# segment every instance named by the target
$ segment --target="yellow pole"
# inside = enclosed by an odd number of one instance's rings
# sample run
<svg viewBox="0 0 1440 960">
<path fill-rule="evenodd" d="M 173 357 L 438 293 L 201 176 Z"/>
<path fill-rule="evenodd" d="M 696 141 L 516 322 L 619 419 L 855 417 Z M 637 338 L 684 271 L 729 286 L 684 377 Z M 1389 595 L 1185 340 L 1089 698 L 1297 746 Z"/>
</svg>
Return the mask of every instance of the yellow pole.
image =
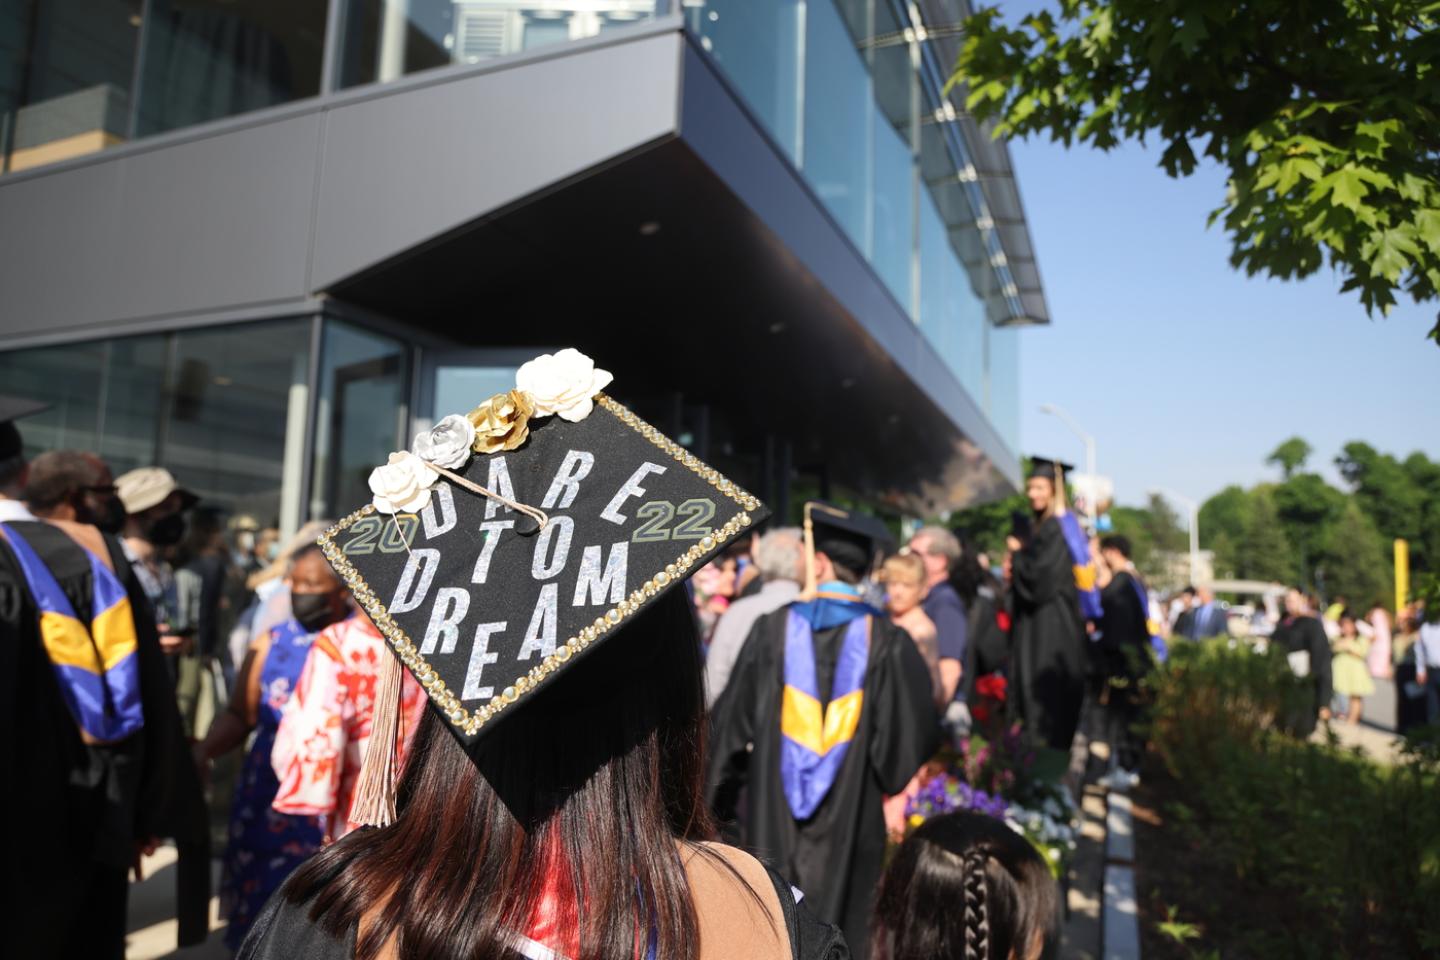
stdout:
<svg viewBox="0 0 1440 960">
<path fill-rule="evenodd" d="M 1396 603 L 1395 608 L 1397 615 L 1408 599 L 1409 593 L 1409 573 L 1408 544 L 1406 540 L 1398 538 L 1394 541 L 1395 596 Z"/>
</svg>

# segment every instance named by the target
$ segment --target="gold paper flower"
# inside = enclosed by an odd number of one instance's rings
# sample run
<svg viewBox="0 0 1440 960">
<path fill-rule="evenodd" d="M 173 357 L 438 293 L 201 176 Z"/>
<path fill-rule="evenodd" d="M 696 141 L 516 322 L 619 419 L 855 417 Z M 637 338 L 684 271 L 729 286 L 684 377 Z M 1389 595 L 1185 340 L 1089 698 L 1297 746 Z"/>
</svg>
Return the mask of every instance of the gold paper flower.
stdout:
<svg viewBox="0 0 1440 960">
<path fill-rule="evenodd" d="M 528 422 L 534 411 L 534 406 L 526 394 L 517 390 L 495 395 L 478 406 L 466 416 L 475 428 L 475 437 L 472 447 L 475 453 L 486 454 L 515 450 L 527 440 L 529 431 Z"/>
</svg>

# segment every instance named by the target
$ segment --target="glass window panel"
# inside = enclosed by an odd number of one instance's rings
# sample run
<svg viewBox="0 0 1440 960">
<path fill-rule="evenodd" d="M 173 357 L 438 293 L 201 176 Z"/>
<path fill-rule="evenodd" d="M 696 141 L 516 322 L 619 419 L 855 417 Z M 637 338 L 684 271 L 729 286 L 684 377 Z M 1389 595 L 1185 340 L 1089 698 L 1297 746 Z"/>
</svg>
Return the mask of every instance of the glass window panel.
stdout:
<svg viewBox="0 0 1440 960">
<path fill-rule="evenodd" d="M 355 509 L 371 500 L 367 482 L 370 471 L 403 445 L 402 425 L 406 417 L 408 353 L 402 342 L 334 320 L 326 320 L 323 341 L 311 509 L 311 516 L 335 516 Z"/>
<path fill-rule="evenodd" d="M 893 45 L 879 46 L 872 52 L 875 96 L 883 114 L 891 126 L 901 131 L 908 141 L 913 105 L 912 99 L 918 80 L 911 63 L 910 45 L 904 43 Z"/>
<path fill-rule="evenodd" d="M 0 3 L 0 170 L 22 170 L 98 151 L 125 141 L 129 138 L 130 92 L 137 45 L 138 4 L 84 0 L 37 0 L 26 3 Z"/>
<path fill-rule="evenodd" d="M 1019 451 L 1019 411 L 1020 327 L 991 327 L 988 332 L 989 346 L 989 360 L 988 375 L 990 400 L 988 412 L 997 431 L 1013 452 Z"/>
<path fill-rule="evenodd" d="M 941 329 L 942 355 L 971 397 L 980 400 L 984 392 L 985 346 L 984 326 L 986 322 L 984 304 L 974 292 L 968 273 L 951 250 L 947 249 L 944 270 L 944 311 L 945 321 Z"/>
<path fill-rule="evenodd" d="M 870 240 L 871 141 L 872 107 L 870 76 L 846 26 L 832 2 L 807 4 L 805 61 L 804 138 L 802 153 L 802 170 L 822 201 L 861 251 L 868 256 L 872 248 Z"/>
<path fill-rule="evenodd" d="M 143 74 L 139 96 L 138 132 L 143 135 L 168 131 L 319 94 L 327 8 L 326 0 L 295 0 L 282 4 L 252 0 L 152 0 L 145 7 Z"/>
<path fill-rule="evenodd" d="M 98 451 L 117 476 L 137 467 L 156 465 L 159 461 L 160 424 L 167 386 L 167 368 L 170 351 L 170 337 L 161 335 L 113 340 L 106 344 L 106 364 L 101 407 L 101 424 Z"/>
<path fill-rule="evenodd" d="M 202 502 L 255 517 L 264 526 L 280 526 L 283 489 L 289 472 L 291 483 L 299 484 L 301 443 L 287 445 L 287 428 L 296 422 L 301 432 L 308 412 L 307 380 L 311 319 L 295 319 L 182 331 L 173 338 L 168 401 L 163 419 L 159 463 L 173 472 L 180 483 L 201 497 Z"/>
<path fill-rule="evenodd" d="M 432 423 L 449 414 L 467 412 L 491 396 L 514 389 L 517 366 L 440 366 L 434 368 L 434 407 L 429 413 Z"/>
<path fill-rule="evenodd" d="M 19 422 L 27 456 L 32 457 L 46 451 L 62 449 L 95 450 L 104 363 L 104 344 L 91 343 L 13 351 L 0 354 L 0 383 L 5 393 L 51 404 L 48 409 Z"/>
<path fill-rule="evenodd" d="M 708 50 L 791 161 L 798 163 L 801 128 L 799 111 L 802 53 L 800 30 L 804 6 L 797 0 L 777 0 L 761 4 L 750 0 L 711 0 L 703 5 L 686 8 L 687 22 Z"/>
<path fill-rule="evenodd" d="M 882 116 L 876 115 L 874 206 L 874 245 L 871 260 L 877 272 L 906 311 L 913 315 L 912 268 L 914 252 L 914 167 L 909 146 L 888 124 Z"/>
<path fill-rule="evenodd" d="M 950 318 L 946 310 L 945 285 L 945 271 L 953 255 L 949 247 L 947 231 L 928 193 L 922 191 L 919 215 L 920 298 L 918 320 L 927 337 L 939 350 L 942 346 L 944 332 Z"/>
<path fill-rule="evenodd" d="M 654 18 L 658 0 L 430 0 L 348 0 L 342 51 L 341 86 L 391 81 L 402 76 L 455 63 L 471 63 L 516 52 L 592 36 Z"/>
</svg>

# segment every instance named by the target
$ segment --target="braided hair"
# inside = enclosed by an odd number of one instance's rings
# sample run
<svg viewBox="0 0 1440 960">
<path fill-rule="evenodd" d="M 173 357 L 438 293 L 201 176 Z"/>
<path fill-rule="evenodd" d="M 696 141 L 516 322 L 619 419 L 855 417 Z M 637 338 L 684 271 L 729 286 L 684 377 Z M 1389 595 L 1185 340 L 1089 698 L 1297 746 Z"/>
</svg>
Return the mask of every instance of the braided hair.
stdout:
<svg viewBox="0 0 1440 960">
<path fill-rule="evenodd" d="M 993 817 L 971 812 L 959 812 L 932 818 L 920 826 L 897 851 L 879 885 L 872 925 L 872 955 L 878 960 L 1010 960 L 1043 960 L 1052 956 L 1058 943 L 1059 898 L 1057 886 L 1041 856 L 1027 840 Z"/>
<path fill-rule="evenodd" d="M 972 851 L 964 857 L 964 916 L 965 960 L 989 960 L 989 924 L 987 906 L 986 864 L 989 856 L 979 851 Z"/>
</svg>

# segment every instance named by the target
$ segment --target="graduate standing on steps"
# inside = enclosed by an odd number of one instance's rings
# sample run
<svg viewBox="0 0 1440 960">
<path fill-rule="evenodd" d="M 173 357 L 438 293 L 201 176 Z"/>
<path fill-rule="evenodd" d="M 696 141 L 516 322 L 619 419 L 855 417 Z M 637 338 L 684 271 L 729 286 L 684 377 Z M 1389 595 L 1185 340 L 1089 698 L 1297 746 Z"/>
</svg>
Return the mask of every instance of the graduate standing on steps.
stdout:
<svg viewBox="0 0 1440 960">
<path fill-rule="evenodd" d="M 840 924 L 856 957 L 865 957 L 868 918 L 886 849 L 883 796 L 899 792 L 938 745 L 938 722 L 927 667 L 912 639 L 862 599 L 860 583 L 873 569 L 889 533 L 877 520 L 813 501 L 805 506 L 807 586 L 797 601 L 758 620 L 714 709 L 707 794 L 721 820 L 734 820 L 742 787 L 747 797 L 741 845 L 770 863 L 806 893 L 812 908 L 824 919 Z"/>
<path fill-rule="evenodd" d="M 1086 650 L 1085 626 L 1080 613 L 1073 560 L 1060 519 L 1065 511 L 1064 474 L 1069 465 L 1035 457 L 1025 488 L 1032 512 L 1028 524 L 1020 523 L 1006 542 L 1012 551 L 1014 609 L 1012 635 L 1013 696 L 1009 698 L 1014 718 L 1019 720 L 1033 743 L 1068 752 L 1078 726 L 1084 693 Z"/>
</svg>

